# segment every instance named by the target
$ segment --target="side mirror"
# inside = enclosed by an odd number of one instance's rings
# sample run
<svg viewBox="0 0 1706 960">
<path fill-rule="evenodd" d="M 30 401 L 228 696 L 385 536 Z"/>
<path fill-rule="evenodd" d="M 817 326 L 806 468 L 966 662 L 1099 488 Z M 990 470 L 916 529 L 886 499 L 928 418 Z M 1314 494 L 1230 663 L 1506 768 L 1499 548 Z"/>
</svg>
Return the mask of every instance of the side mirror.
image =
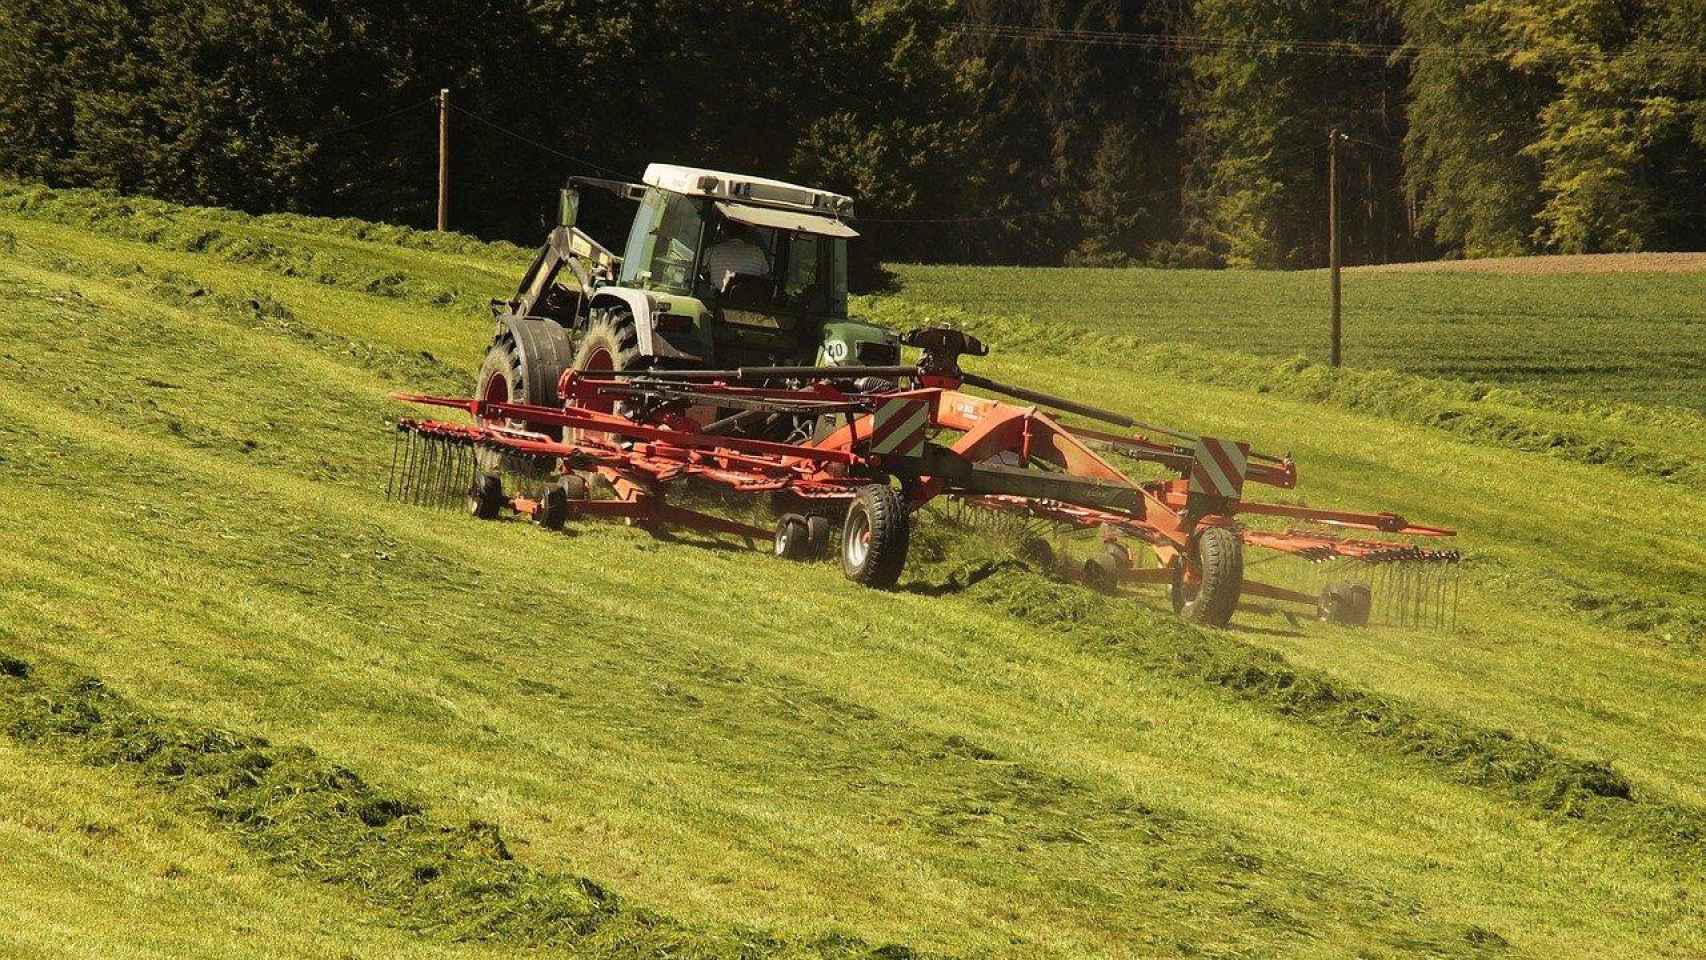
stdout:
<svg viewBox="0 0 1706 960">
<path fill-rule="evenodd" d="M 580 202 L 580 194 L 578 189 L 571 187 L 565 187 L 560 190 L 559 203 L 559 225 L 565 228 L 573 228 L 577 221 Z"/>
</svg>

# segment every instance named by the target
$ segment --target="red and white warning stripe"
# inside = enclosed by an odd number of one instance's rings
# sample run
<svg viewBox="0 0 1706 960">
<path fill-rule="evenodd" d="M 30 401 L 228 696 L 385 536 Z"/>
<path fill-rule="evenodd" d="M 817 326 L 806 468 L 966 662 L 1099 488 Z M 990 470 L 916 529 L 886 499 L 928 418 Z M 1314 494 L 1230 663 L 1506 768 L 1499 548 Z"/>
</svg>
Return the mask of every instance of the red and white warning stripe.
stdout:
<svg viewBox="0 0 1706 960">
<path fill-rule="evenodd" d="M 895 398 L 883 402 L 873 414 L 869 451 L 873 454 L 904 456 L 921 456 L 930 423 L 930 406 L 928 400 L 915 398 Z"/>
<path fill-rule="evenodd" d="M 1248 444 L 1207 437 L 1198 437 L 1194 453 L 1194 459 L 1189 478 L 1189 492 L 1229 498 L 1240 498 L 1246 472 L 1249 448 Z"/>
</svg>

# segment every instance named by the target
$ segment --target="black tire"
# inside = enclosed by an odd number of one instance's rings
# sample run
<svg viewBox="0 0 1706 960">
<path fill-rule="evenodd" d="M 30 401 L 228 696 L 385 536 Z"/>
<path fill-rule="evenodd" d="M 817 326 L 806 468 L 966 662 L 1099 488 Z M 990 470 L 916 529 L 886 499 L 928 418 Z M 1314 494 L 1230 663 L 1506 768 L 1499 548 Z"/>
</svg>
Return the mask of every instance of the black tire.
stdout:
<svg viewBox="0 0 1706 960">
<path fill-rule="evenodd" d="M 1083 579 L 1087 585 L 1098 592 L 1112 594 L 1116 591 L 1120 571 L 1117 561 L 1113 556 L 1104 554 L 1086 559 L 1082 571 Z"/>
<path fill-rule="evenodd" d="M 476 518 L 489 520 L 497 518 L 505 502 L 505 498 L 501 477 L 494 473 L 482 472 L 477 474 L 466 496 L 466 507 L 469 513 Z"/>
<path fill-rule="evenodd" d="M 569 507 L 568 496 L 560 486 L 552 486 L 546 488 L 541 495 L 533 520 L 545 529 L 553 531 L 563 530 L 569 515 Z"/>
<path fill-rule="evenodd" d="M 594 308 L 590 313 L 588 326 L 576 349 L 572 365 L 576 371 L 597 370 L 631 370 L 642 366 L 645 359 L 639 351 L 637 330 L 631 309 L 625 304 Z"/>
<path fill-rule="evenodd" d="M 774 540 L 774 549 L 776 556 L 792 560 L 801 561 L 809 559 L 811 555 L 810 533 L 806 519 L 798 514 L 787 514 L 780 518 L 776 526 Z"/>
<path fill-rule="evenodd" d="M 885 484 L 870 484 L 861 487 L 848 509 L 841 540 L 841 557 L 843 572 L 849 579 L 866 586 L 882 589 L 892 588 L 898 581 L 908 550 L 910 522 L 904 503 L 898 491 Z"/>
<path fill-rule="evenodd" d="M 1205 527 L 1195 534 L 1190 543 L 1192 558 L 1201 573 L 1201 579 L 1192 586 L 1185 582 L 1183 563 L 1175 565 L 1171 593 L 1174 609 L 1186 621 L 1220 628 L 1229 622 L 1237 606 L 1241 592 L 1243 575 L 1243 557 L 1242 542 L 1236 531 L 1223 527 Z"/>
<path fill-rule="evenodd" d="M 557 382 L 568 354 L 567 333 L 550 321 L 511 319 L 488 347 L 477 376 L 476 393 L 481 399 L 544 406 L 557 406 Z M 481 447 L 476 452 L 477 463 L 483 471 L 509 473 L 526 479 L 541 479 L 548 473 L 550 464 L 542 458 L 514 456 L 497 449 Z M 550 425 L 536 425 L 513 421 L 494 421 L 556 437 L 560 437 L 560 429 Z M 517 334 L 529 339 L 531 351 L 524 349 Z"/>
<path fill-rule="evenodd" d="M 1369 585 L 1355 582 L 1332 583 L 1322 589 L 1318 605 L 1318 616 L 1323 621 L 1346 626 L 1364 626 L 1368 623 L 1372 607 L 1372 594 Z"/>
<path fill-rule="evenodd" d="M 817 515 L 810 515 L 805 518 L 808 530 L 808 542 L 811 548 L 811 555 L 815 558 L 822 557 L 828 552 L 832 528 L 832 524 L 828 518 Z"/>
<path fill-rule="evenodd" d="M 637 330 L 631 309 L 624 303 L 590 310 L 588 326 L 579 341 L 572 364 L 575 371 L 632 370 L 645 366 L 646 359 L 639 350 Z M 621 403 L 613 401 L 587 402 L 587 408 L 609 413 L 629 415 Z"/>
</svg>

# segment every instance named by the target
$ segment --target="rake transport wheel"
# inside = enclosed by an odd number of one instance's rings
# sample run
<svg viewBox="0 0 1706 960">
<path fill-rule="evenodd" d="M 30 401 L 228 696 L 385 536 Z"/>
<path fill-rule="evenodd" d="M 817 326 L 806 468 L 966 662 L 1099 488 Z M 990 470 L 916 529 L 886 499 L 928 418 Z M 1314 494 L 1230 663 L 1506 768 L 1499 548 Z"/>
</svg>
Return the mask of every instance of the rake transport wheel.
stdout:
<svg viewBox="0 0 1706 960">
<path fill-rule="evenodd" d="M 806 518 L 798 514 L 789 513 L 783 516 L 778 521 L 775 529 L 774 550 L 776 556 L 792 560 L 801 561 L 809 559 L 812 555 L 810 537 L 810 532 Z"/>
<path fill-rule="evenodd" d="M 897 582 L 905 562 L 909 540 L 909 521 L 903 500 L 898 492 L 886 484 L 868 484 L 860 488 L 849 506 L 842 533 L 841 556 L 843 572 L 849 579 L 866 586 L 882 589 L 892 588 Z"/>
<path fill-rule="evenodd" d="M 828 551 L 832 529 L 832 525 L 828 518 L 818 515 L 806 515 L 805 520 L 808 532 L 808 546 L 810 550 L 810 555 L 815 558 L 824 556 Z"/>
<path fill-rule="evenodd" d="M 1170 597 L 1175 611 L 1188 622 L 1219 627 L 1228 624 L 1238 603 L 1243 580 L 1243 544 L 1236 531 L 1223 527 L 1203 527 L 1192 537 L 1189 548 L 1194 565 L 1201 573 L 1195 584 L 1187 581 L 1184 563 L 1175 563 Z"/>
<path fill-rule="evenodd" d="M 505 501 L 501 477 L 494 473 L 480 472 L 476 476 L 466 495 L 466 507 L 469 513 L 476 518 L 488 520 L 497 518 Z"/>
<path fill-rule="evenodd" d="M 532 520 L 546 530 L 559 531 L 564 530 L 570 511 L 569 494 L 560 486 L 552 486 L 546 488 L 540 495 L 535 513 Z"/>
<path fill-rule="evenodd" d="M 555 406 L 557 402 L 557 382 L 569 357 L 570 342 L 566 331 L 553 321 L 509 318 L 489 346 L 477 375 L 477 397 L 487 401 L 524 403 L 541 406 Z M 498 449 L 481 447 L 475 452 L 479 469 L 491 473 L 505 472 L 529 479 L 541 479 L 548 473 L 549 464 L 538 458 L 513 456 Z M 558 428 L 510 422 L 509 425 L 557 437 Z M 488 425 L 505 425 L 504 420 L 484 421 Z"/>
<path fill-rule="evenodd" d="M 1341 582 L 1327 585 L 1322 589 L 1319 600 L 1318 619 L 1334 624 L 1348 626 L 1364 626 L 1368 623 L 1372 607 L 1372 592 L 1368 585 L 1356 582 Z"/>
</svg>

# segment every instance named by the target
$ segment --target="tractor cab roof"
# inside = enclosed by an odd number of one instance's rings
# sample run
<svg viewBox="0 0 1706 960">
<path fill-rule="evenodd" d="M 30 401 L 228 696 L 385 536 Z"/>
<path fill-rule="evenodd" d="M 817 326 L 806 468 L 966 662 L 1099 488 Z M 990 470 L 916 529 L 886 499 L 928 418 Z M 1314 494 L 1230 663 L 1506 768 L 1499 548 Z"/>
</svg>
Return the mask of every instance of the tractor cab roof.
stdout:
<svg viewBox="0 0 1706 960">
<path fill-rule="evenodd" d="M 852 197 L 766 178 L 670 164 L 653 163 L 648 165 L 642 178 L 643 184 L 678 193 L 714 198 L 726 205 L 748 205 L 815 215 L 836 220 L 852 216 L 853 202 Z"/>
</svg>

